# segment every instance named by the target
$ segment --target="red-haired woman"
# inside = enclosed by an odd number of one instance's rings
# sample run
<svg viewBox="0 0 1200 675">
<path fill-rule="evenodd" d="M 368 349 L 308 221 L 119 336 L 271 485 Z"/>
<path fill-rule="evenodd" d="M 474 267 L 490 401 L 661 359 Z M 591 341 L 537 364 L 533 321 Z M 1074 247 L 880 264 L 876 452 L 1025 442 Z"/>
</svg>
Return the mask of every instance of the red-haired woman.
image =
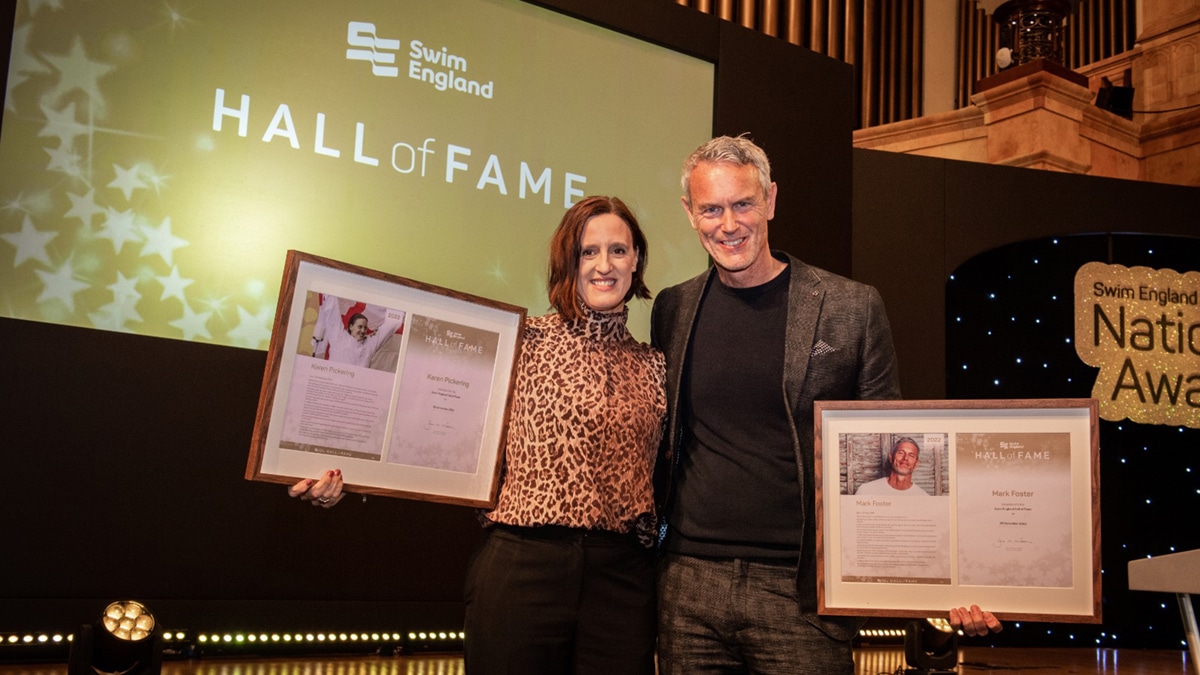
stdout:
<svg viewBox="0 0 1200 675">
<path fill-rule="evenodd" d="M 626 327 L 628 300 L 651 297 L 643 279 L 647 258 L 646 240 L 634 215 L 619 198 L 592 196 L 568 209 L 551 240 L 548 291 L 555 312 L 527 320 L 510 411 L 503 479 L 496 508 L 480 514 L 488 531 L 470 563 L 465 584 L 466 613 L 465 664 L 469 675 L 653 674 L 656 619 L 653 545 L 655 521 L 651 478 L 666 411 L 663 355 L 632 337 Z M 291 489 L 292 494 L 329 507 L 341 498 L 341 475 L 331 472 L 318 481 L 302 481 Z"/>
</svg>

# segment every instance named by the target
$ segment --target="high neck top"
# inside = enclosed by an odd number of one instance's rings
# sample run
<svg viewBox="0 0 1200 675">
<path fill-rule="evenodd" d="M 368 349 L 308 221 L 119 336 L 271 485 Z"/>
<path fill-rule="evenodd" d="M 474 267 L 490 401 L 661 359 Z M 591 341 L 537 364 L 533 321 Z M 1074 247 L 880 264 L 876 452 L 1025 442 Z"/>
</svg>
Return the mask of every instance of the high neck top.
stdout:
<svg viewBox="0 0 1200 675">
<path fill-rule="evenodd" d="M 627 533 L 635 531 L 647 542 L 652 541 L 654 518 L 651 477 L 666 408 L 664 389 L 665 362 L 661 353 L 633 338 L 626 328 L 627 310 L 602 314 L 584 307 L 582 319 L 568 322 L 556 313 L 527 320 L 510 409 L 502 486 L 495 510 L 483 514 L 486 521 L 521 526 L 553 525 Z"/>
<path fill-rule="evenodd" d="M 616 341 L 633 340 L 632 336 L 627 329 L 628 307 L 624 306 L 621 310 L 609 312 L 599 312 L 580 303 L 580 310 L 583 314 L 581 319 L 571 322 L 563 322 L 569 332 L 592 340 L 605 341 Z"/>
</svg>

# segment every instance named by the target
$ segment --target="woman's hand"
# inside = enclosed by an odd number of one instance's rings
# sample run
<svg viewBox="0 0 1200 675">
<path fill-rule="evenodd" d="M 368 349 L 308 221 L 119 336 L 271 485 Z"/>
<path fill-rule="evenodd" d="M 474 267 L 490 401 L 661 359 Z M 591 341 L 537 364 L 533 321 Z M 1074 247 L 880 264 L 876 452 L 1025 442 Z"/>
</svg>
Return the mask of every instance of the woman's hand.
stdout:
<svg viewBox="0 0 1200 675">
<path fill-rule="evenodd" d="M 289 496 L 310 502 L 314 506 L 329 508 L 337 504 L 343 497 L 343 481 L 340 469 L 326 471 L 319 479 L 307 479 L 300 481 L 288 489 Z"/>
<path fill-rule="evenodd" d="M 978 636 L 985 635 L 990 632 L 997 633 L 1003 630 L 1003 624 L 990 612 L 984 611 L 977 605 L 971 605 L 970 609 L 963 607 L 949 610 L 949 620 L 952 627 L 957 630 L 962 630 L 966 636 Z"/>
</svg>

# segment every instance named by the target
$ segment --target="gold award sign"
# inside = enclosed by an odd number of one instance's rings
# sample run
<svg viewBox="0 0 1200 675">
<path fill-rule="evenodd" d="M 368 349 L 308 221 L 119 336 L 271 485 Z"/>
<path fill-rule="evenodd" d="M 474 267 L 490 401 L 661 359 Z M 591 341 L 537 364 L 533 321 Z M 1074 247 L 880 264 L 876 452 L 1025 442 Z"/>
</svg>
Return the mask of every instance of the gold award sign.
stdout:
<svg viewBox="0 0 1200 675">
<path fill-rule="evenodd" d="M 1141 423 L 1200 427 L 1200 272 L 1181 273 L 1168 269 L 1158 270 L 1092 262 L 1082 266 L 1075 275 L 1075 343 L 1077 353 L 1084 362 L 1100 369 L 1091 395 L 1098 400 L 1100 417 L 1114 422 L 1125 418 Z"/>
</svg>

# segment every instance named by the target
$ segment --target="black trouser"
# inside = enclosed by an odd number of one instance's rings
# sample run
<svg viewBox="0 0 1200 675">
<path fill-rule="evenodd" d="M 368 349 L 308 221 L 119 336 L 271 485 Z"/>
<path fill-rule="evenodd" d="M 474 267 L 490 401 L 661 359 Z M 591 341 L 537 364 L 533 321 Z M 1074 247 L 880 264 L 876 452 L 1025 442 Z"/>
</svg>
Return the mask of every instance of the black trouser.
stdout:
<svg viewBox="0 0 1200 675">
<path fill-rule="evenodd" d="M 466 613 L 465 664 L 468 675 L 626 675 L 653 674 L 656 616 L 653 555 L 634 536 L 550 526 L 530 528 L 492 526 L 469 565 L 465 586 Z"/>
</svg>

